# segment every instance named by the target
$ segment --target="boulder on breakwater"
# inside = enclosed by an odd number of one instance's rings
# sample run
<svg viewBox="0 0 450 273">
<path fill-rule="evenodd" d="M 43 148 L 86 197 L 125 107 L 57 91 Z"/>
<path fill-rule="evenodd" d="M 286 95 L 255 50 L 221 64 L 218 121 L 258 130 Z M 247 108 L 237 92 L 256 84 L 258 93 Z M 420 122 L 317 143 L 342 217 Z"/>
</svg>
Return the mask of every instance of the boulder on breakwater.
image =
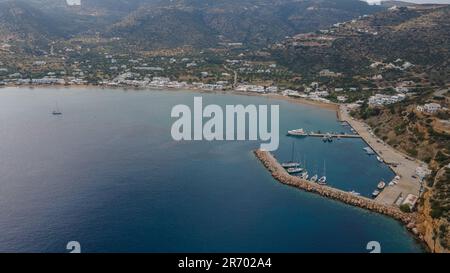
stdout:
<svg viewBox="0 0 450 273">
<path fill-rule="evenodd" d="M 389 216 L 405 224 L 409 230 L 414 230 L 416 221 L 416 213 L 404 213 L 399 208 L 392 206 L 376 202 L 377 201 L 364 197 L 355 195 L 348 192 L 327 186 L 320 185 L 300 178 L 300 177 L 290 175 L 286 171 L 278 162 L 270 152 L 259 150 L 255 150 L 254 152 L 256 156 L 269 171 L 275 179 L 284 184 L 299 188 L 308 192 L 319 194 L 325 197 L 358 207 Z"/>
</svg>

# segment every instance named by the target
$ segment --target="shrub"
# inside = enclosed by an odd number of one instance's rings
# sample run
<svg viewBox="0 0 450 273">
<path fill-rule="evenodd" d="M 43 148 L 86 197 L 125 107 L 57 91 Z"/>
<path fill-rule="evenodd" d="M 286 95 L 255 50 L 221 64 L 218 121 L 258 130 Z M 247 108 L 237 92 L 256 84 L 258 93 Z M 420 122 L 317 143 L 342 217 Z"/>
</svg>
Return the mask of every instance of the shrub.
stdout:
<svg viewBox="0 0 450 273">
<path fill-rule="evenodd" d="M 400 207 L 400 209 L 402 212 L 409 213 L 411 212 L 411 210 L 410 206 L 406 204 L 402 204 Z"/>
</svg>

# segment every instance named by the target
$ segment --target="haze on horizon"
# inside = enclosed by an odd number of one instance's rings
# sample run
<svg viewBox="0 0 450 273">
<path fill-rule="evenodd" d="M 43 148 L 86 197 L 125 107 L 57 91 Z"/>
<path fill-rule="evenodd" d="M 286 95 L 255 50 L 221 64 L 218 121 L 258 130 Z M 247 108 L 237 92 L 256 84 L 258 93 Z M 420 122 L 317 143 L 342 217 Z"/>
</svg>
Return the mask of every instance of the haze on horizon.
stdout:
<svg viewBox="0 0 450 273">
<path fill-rule="evenodd" d="M 399 0 L 401 1 L 413 3 L 422 4 L 450 4 L 450 0 Z M 380 0 L 365 0 L 366 2 L 371 3 L 379 3 L 382 1 Z"/>
</svg>

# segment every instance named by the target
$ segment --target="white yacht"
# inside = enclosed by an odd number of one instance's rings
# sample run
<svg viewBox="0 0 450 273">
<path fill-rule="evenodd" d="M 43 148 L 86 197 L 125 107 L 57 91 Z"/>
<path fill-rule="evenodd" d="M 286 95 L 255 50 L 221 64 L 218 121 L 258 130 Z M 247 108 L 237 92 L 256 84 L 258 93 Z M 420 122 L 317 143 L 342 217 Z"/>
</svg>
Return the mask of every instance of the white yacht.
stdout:
<svg viewBox="0 0 450 273">
<path fill-rule="evenodd" d="M 311 177 L 310 181 L 312 182 L 316 182 L 318 180 L 318 176 L 316 173 L 315 175 Z"/>
<path fill-rule="evenodd" d="M 299 173 L 303 171 L 303 169 L 301 168 L 288 168 L 287 171 L 289 174 Z"/>
<path fill-rule="evenodd" d="M 300 163 L 294 162 L 290 162 L 286 163 L 282 163 L 281 166 L 285 168 L 296 168 L 300 166 Z"/>
<path fill-rule="evenodd" d="M 385 188 L 386 184 L 384 181 L 380 181 L 377 186 L 377 187 L 379 190 L 383 190 Z"/>
<path fill-rule="evenodd" d="M 301 128 L 299 129 L 289 130 L 288 133 L 288 135 L 295 136 L 307 136 L 307 133 L 303 130 L 305 129 Z"/>
</svg>

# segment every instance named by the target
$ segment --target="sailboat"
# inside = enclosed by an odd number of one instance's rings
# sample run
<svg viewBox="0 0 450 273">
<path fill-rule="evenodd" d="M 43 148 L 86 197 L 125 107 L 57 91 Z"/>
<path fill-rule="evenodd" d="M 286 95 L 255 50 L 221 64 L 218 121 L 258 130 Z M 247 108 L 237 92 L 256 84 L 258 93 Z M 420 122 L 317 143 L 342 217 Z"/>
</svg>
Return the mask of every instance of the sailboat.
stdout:
<svg viewBox="0 0 450 273">
<path fill-rule="evenodd" d="M 289 169 L 293 168 L 297 169 L 300 165 L 300 163 L 296 162 L 294 162 L 294 146 L 295 142 L 293 140 L 292 144 L 291 161 L 286 163 L 282 163 L 281 166 L 285 168 L 289 168 Z"/>
<path fill-rule="evenodd" d="M 317 169 L 317 162 L 315 165 L 315 170 L 316 174 L 311 177 L 310 180 L 312 182 L 317 182 L 318 178 Z"/>
<path fill-rule="evenodd" d="M 308 180 L 309 175 L 306 168 L 306 155 L 304 158 L 304 172 L 301 173 L 300 176 L 301 179 Z"/>
<path fill-rule="evenodd" d="M 62 113 L 59 108 L 57 102 L 55 108 L 52 112 L 52 115 L 62 115 Z"/>
<path fill-rule="evenodd" d="M 324 167 L 323 176 L 319 179 L 318 184 L 322 185 L 326 185 L 327 184 L 326 181 L 327 180 L 326 175 L 326 171 L 325 160 L 324 163 Z"/>
</svg>

